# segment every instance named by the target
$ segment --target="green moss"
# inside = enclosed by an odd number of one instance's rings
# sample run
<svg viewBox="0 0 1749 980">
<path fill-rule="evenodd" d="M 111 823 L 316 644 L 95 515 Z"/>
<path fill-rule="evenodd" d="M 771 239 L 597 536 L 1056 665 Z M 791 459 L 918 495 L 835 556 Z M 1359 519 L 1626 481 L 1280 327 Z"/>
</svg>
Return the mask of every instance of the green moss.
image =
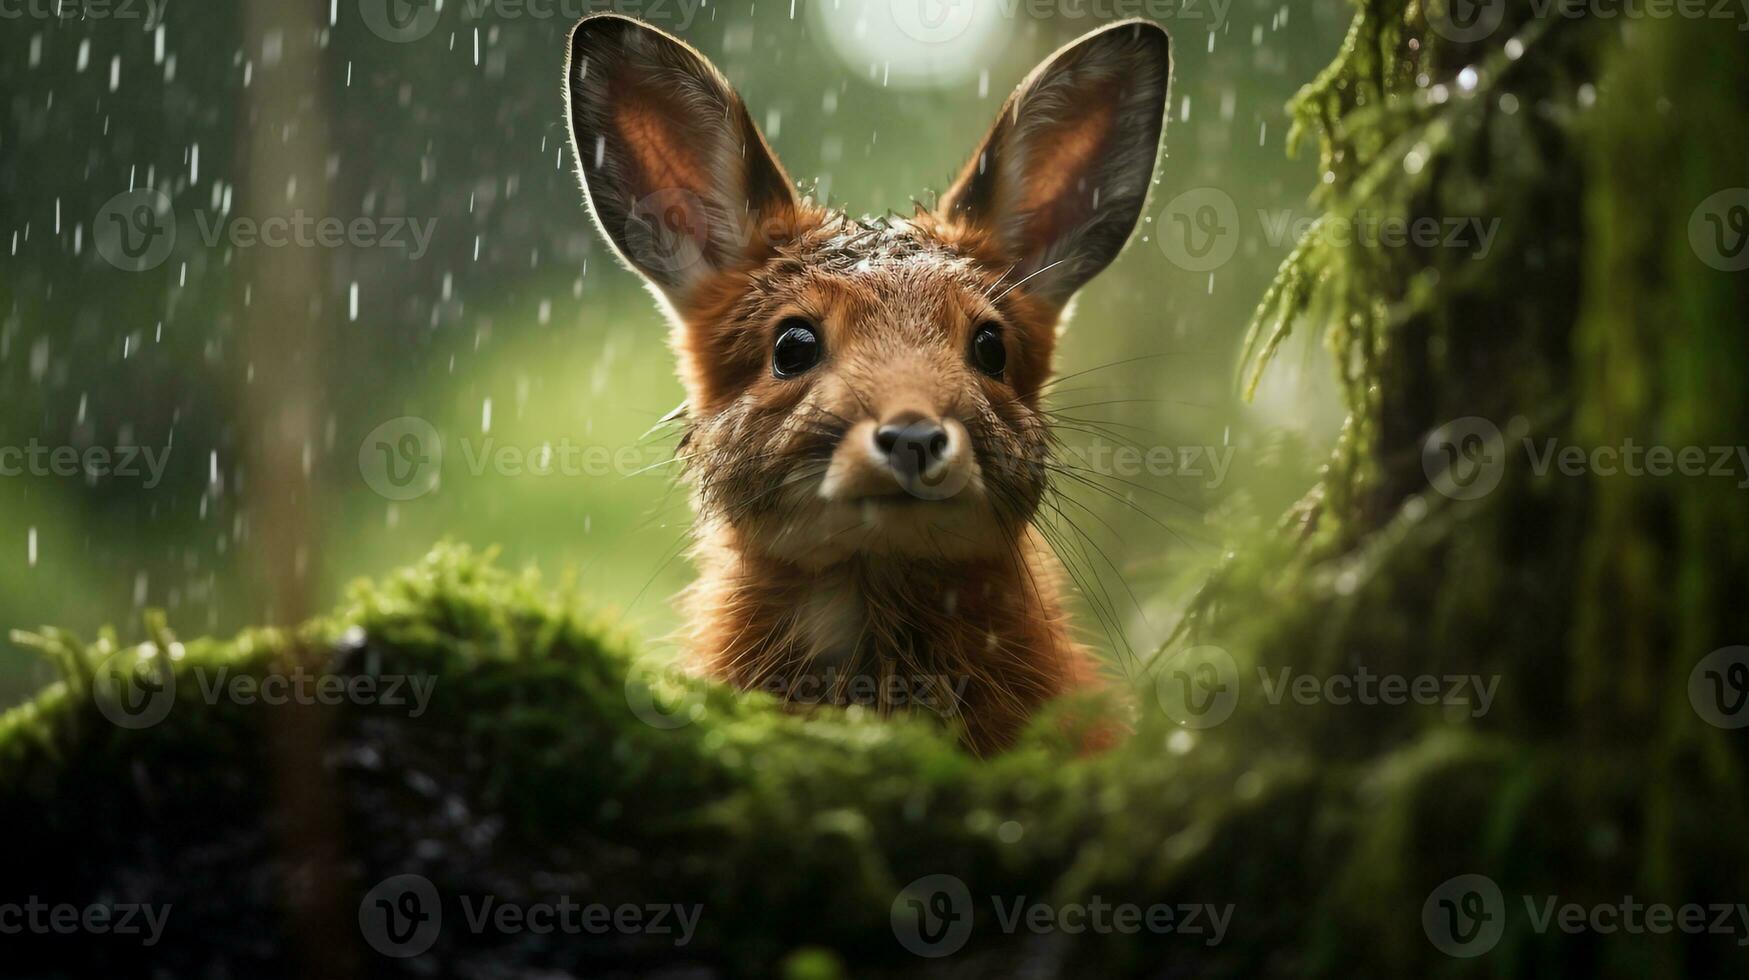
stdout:
<svg viewBox="0 0 1749 980">
<path fill-rule="evenodd" d="M 228 644 L 191 643 L 175 659 L 177 703 L 158 724 L 133 730 L 107 723 L 93 700 L 66 693 L 97 682 L 87 673 L 4 719 L 0 809 L 13 836 L 45 845 L 6 857 L 6 879 L 45 897 L 168 901 L 181 913 L 161 953 L 186 966 L 213 942 L 240 961 L 281 954 L 292 939 L 276 887 L 287 870 L 277 819 L 285 759 L 267 748 L 297 709 L 204 700 L 198 674 L 223 668 L 256 677 L 297 664 L 332 677 L 415 675 L 435 679 L 427 711 L 355 702 L 317 710 L 329 751 L 302 763 L 328 781 L 345 850 L 315 864 L 352 903 L 377 881 L 400 872 L 425 875 L 445 894 L 534 903 L 564 892 L 617 902 L 702 902 L 700 937 L 683 950 L 649 936 L 582 944 L 446 930 L 433 954 L 465 965 L 508 959 L 583 969 L 705 962 L 736 972 L 826 976 L 834 955 L 861 974 L 928 972 L 894 941 L 888 915 L 903 885 L 927 874 L 954 873 L 978 900 L 976 941 L 942 963 L 1000 973 L 1060 945 L 1064 971 L 1152 972 L 1165 958 L 1211 976 L 1278 970 L 1343 973 L 1359 963 L 1404 970 L 1439 961 L 1420 931 L 1418 896 L 1461 868 L 1493 868 L 1503 887 L 1529 880 L 1525 851 L 1572 877 L 1573 867 L 1554 861 L 1552 814 L 1574 814 L 1575 779 L 1608 767 L 1618 796 L 1635 780 L 1610 761 L 1533 740 L 1470 731 L 1436 710 L 1269 704 L 1248 681 L 1228 722 L 1193 735 L 1148 709 L 1125 747 L 1094 759 L 1068 759 L 1042 729 L 1003 758 L 975 761 L 930 723 L 889 723 L 833 711 L 806 719 L 708 685 L 664 680 L 663 707 L 690 721 L 653 727 L 639 716 L 641 675 L 626 645 L 593 618 L 454 548 L 384 583 L 360 587 L 344 611 L 297 634 L 250 633 Z M 1233 905 L 1230 935 L 1213 949 L 1191 937 L 1001 936 L 988 898 Z M 1571 937 L 1531 937 L 1533 953 L 1575 942 Z M 110 649 L 101 642 L 68 664 L 87 665 Z M 105 947 L 59 950 L 77 965 Z M 369 968 L 383 966 L 368 949 L 348 950 Z"/>
</svg>

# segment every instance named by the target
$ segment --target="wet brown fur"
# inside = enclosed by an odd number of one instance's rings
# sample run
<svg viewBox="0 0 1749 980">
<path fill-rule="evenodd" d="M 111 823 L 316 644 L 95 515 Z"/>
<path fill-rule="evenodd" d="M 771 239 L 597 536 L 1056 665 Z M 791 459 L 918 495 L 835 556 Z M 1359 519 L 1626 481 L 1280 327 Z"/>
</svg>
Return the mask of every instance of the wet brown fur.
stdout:
<svg viewBox="0 0 1749 980">
<path fill-rule="evenodd" d="M 799 198 L 725 80 L 685 44 L 634 22 L 603 15 L 578 25 L 567 74 L 574 142 L 595 217 L 623 255 L 657 287 L 674 320 L 672 339 L 689 402 L 679 456 L 694 490 L 699 579 L 684 596 L 692 661 L 705 674 L 801 703 L 862 703 L 882 713 L 921 706 L 962 722 L 968 747 L 983 754 L 1007 746 L 1042 704 L 1063 693 L 1099 684 L 1095 660 L 1074 638 L 1061 601 L 1062 569 L 1031 524 L 1047 490 L 1051 434 L 1039 400 L 1052 368 L 1058 322 L 1070 294 L 1116 255 L 1140 211 L 1158 142 L 1167 68 L 1163 32 L 1139 24 L 1060 54 L 1022 85 L 939 208 L 904 218 L 854 220 Z M 844 447 L 904 411 L 958 421 L 970 439 L 972 484 L 951 500 L 909 501 L 897 495 L 832 499 L 825 489 L 836 466 L 868 481 L 867 464 Z M 640 260 L 643 194 L 654 190 L 702 246 L 703 260 L 681 268 Z M 782 321 L 798 315 L 819 326 L 827 359 L 804 379 L 773 377 L 770 351 Z M 999 325 L 1009 360 L 999 379 L 966 362 L 973 334 L 983 324 Z M 679 139 L 661 126 L 689 114 L 708 131 Z M 1047 151 L 1063 165 L 1052 170 L 1022 157 Z"/>
<path fill-rule="evenodd" d="M 839 340 L 839 348 L 906 346 L 891 320 L 878 316 L 883 300 L 898 297 L 951 319 L 962 304 L 977 310 L 936 326 L 954 336 L 943 348 L 962 350 L 974 325 L 994 317 L 1017 329 L 1019 343 L 1010 348 L 1010 386 L 967 371 L 928 375 L 930 390 L 912 394 L 940 410 L 974 401 L 985 420 L 978 443 L 996 463 L 985 470 L 1000 517 L 975 554 L 959 555 L 944 527 L 940 556 L 854 555 L 834 564 L 830 587 L 855 593 L 865 627 L 856 646 L 830 663 L 837 677 L 873 678 L 874 708 L 884 712 L 904 708 L 879 694 L 896 688 L 912 700 L 922 677 L 964 680 L 963 703 L 926 705 L 964 724 L 967 744 L 980 753 L 1005 747 L 1044 701 L 1099 681 L 1094 659 L 1072 637 L 1060 598 L 1061 566 L 1028 525 L 1044 491 L 1043 469 L 1025 464 L 1049 456 L 1047 426 L 1037 403 L 1055 345 L 1056 311 L 1018 289 L 1003 295 L 1005 265 L 985 251 L 982 236 L 930 220 L 865 223 L 810 208 L 799 217 L 805 227 L 750 274 L 728 273 L 711 291 L 721 305 L 691 314 L 674 338 L 688 390 L 699 409 L 680 450 L 695 483 L 700 540 L 693 554 L 701 576 L 684 597 L 690 649 L 702 671 L 746 688 L 784 693 L 822 670 L 798 612 L 801 599 L 819 587 L 823 569 L 764 555 L 758 529 L 790 519 L 770 491 L 774 458 L 786 462 L 832 451 L 842 427 L 824 415 L 807 425 L 806 390 L 768 377 L 769 337 L 753 328 L 800 300 L 809 311 L 836 310 L 844 323 L 865 326 L 867 335 Z M 823 411 L 842 414 L 879 406 L 884 379 L 878 355 Z M 864 700 L 841 685 L 821 699 L 836 704 Z"/>
</svg>

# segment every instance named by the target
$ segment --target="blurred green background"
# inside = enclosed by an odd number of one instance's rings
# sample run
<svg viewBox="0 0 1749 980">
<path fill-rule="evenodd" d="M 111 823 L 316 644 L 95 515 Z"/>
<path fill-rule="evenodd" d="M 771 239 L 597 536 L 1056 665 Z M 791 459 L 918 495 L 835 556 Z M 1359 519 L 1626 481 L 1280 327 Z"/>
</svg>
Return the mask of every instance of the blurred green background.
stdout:
<svg viewBox="0 0 1749 980">
<path fill-rule="evenodd" d="M 564 37 L 578 15 L 607 8 L 640 15 L 699 46 L 736 84 L 794 178 L 851 214 L 905 212 L 947 184 L 1013 85 L 1057 46 L 1120 14 L 1151 14 L 1173 33 L 1175 69 L 1165 150 L 1148 215 L 1126 254 L 1081 295 L 1063 347 L 1056 408 L 1092 424 L 1063 436 L 1106 472 L 1064 488 L 1083 629 L 1103 650 L 1150 650 L 1172 625 L 1178 601 L 1219 556 L 1223 528 L 1273 519 L 1309 485 L 1341 423 L 1322 351 L 1290 351 L 1252 405 L 1235 397 L 1234 360 L 1248 318 L 1308 209 L 1315 160 L 1287 158 L 1284 101 L 1331 58 L 1351 13 L 1342 4 L 1040 3 L 918 0 L 624 3 L 361 0 L 243 0 L 237 4 L 18 3 L 6 6 L 0 41 L 0 443 L 0 495 L 0 629 L 59 624 L 88 635 L 106 623 L 137 639 L 140 609 L 161 607 L 181 634 L 222 633 L 294 613 L 272 597 L 275 576 L 296 576 L 313 609 L 332 603 L 348 581 L 411 561 L 445 538 L 500 549 L 508 565 L 532 565 L 619 615 L 658 651 L 675 624 L 668 599 L 691 576 L 683 552 L 690 511 L 664 460 L 673 440 L 644 433 L 681 400 L 659 313 L 590 227 L 569 159 L 560 94 Z M 433 231 L 427 250 L 346 243 L 270 248 L 228 234 L 263 201 L 310 218 L 369 219 L 383 236 L 406 217 Z M 118 194 L 158 189 L 172 202 L 177 236 L 165 260 L 139 272 L 116 266 L 99 247 Z M 385 497 L 375 442 L 427 424 L 444 447 L 435 482 L 407 500 Z M 302 268 L 309 322 L 286 322 L 307 358 L 262 357 L 256 287 L 282 269 Z M 28 462 L 58 448 L 166 451 L 163 474 L 65 473 Z M 1122 470 L 1108 461 L 1126 441 L 1139 449 L 1232 453 L 1226 474 Z M 52 677 L 26 650 L 0 647 L 0 705 L 15 703 Z M 1217 220 L 1193 257 L 1156 236 L 1213 201 Z M 271 408 L 290 391 L 309 405 L 313 424 L 288 447 Z M 292 148 L 289 179 L 244 150 L 265 138 Z M 271 555 L 274 520 L 299 514 L 290 554 Z M 264 446 L 295 461 L 289 472 L 260 473 Z"/>
</svg>

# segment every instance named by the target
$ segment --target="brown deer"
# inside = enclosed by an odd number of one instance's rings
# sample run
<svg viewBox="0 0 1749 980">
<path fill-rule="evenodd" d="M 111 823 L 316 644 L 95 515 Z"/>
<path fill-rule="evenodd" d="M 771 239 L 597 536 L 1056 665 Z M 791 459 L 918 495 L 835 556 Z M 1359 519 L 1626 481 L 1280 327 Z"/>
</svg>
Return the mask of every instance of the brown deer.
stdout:
<svg viewBox="0 0 1749 980">
<path fill-rule="evenodd" d="M 853 219 L 800 196 L 728 82 L 700 53 L 676 38 L 623 15 L 584 18 L 570 36 L 566 83 L 572 144 L 594 220 L 628 266 L 644 277 L 668 314 L 687 401 L 679 454 L 694 491 L 699 579 L 684 598 L 693 662 L 705 674 L 798 703 L 861 703 L 883 712 L 920 704 L 958 717 L 971 750 L 985 754 L 1007 746 L 1044 701 L 1099 681 L 1094 660 L 1075 639 L 1060 597 L 1061 568 L 1032 525 L 1048 483 L 1051 436 L 1040 402 L 1065 307 L 1078 289 L 1119 255 L 1145 203 L 1160 145 L 1170 69 L 1168 34 L 1137 19 L 1096 30 L 1056 52 L 1017 87 L 959 177 L 933 208 L 903 219 Z"/>
</svg>

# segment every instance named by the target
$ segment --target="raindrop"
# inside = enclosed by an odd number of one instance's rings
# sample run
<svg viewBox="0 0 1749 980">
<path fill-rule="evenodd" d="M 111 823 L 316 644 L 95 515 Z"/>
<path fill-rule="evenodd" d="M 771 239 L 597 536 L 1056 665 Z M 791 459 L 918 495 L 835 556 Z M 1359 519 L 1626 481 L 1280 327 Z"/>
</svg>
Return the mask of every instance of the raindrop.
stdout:
<svg viewBox="0 0 1749 980">
<path fill-rule="evenodd" d="M 1404 162 L 1404 168 L 1407 173 L 1412 175 L 1419 174 L 1425 165 L 1429 149 L 1425 144 L 1418 144 L 1405 155 Z"/>
</svg>

